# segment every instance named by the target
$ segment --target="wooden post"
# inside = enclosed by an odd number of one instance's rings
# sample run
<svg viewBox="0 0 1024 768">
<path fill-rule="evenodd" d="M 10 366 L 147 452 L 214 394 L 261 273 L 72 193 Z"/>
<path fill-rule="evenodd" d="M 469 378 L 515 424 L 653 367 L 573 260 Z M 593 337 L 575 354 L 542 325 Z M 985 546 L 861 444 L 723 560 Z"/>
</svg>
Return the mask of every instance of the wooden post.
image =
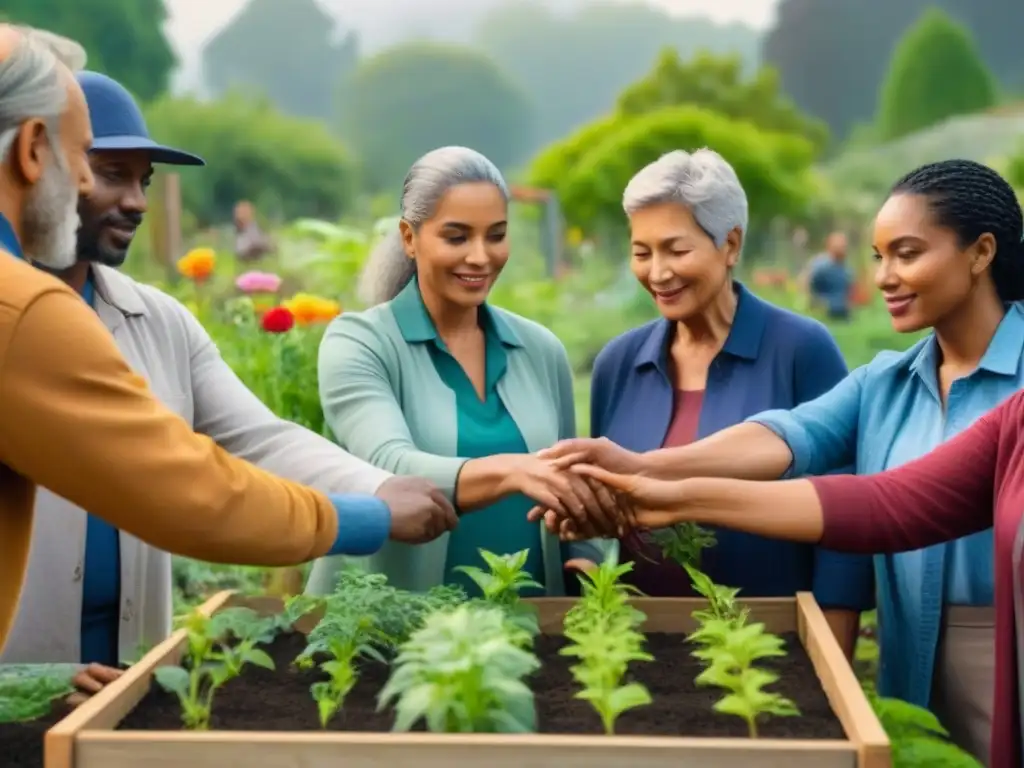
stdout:
<svg viewBox="0 0 1024 768">
<path fill-rule="evenodd" d="M 165 228 L 164 235 L 164 248 L 166 269 L 172 280 L 177 278 L 175 263 L 182 255 L 181 206 L 180 177 L 175 173 L 163 174 L 163 188 L 162 203 Z"/>
<path fill-rule="evenodd" d="M 181 209 L 180 177 L 174 173 L 159 173 L 149 194 L 150 210 L 147 220 L 150 229 L 152 253 L 156 262 L 169 281 L 173 283 L 178 279 L 175 264 L 182 254 Z"/>
</svg>

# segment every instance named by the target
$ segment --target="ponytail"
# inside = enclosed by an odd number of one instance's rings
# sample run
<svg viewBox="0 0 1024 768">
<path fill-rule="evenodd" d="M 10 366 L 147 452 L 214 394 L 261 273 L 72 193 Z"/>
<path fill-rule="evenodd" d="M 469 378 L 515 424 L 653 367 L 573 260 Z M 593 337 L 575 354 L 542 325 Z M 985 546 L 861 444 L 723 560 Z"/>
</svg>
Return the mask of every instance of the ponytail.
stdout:
<svg viewBox="0 0 1024 768">
<path fill-rule="evenodd" d="M 388 302 L 396 297 L 410 282 L 414 277 L 416 272 L 414 260 L 408 257 L 404 248 L 400 231 L 396 225 L 373 249 L 360 273 L 357 292 L 359 299 L 368 307 Z"/>
</svg>

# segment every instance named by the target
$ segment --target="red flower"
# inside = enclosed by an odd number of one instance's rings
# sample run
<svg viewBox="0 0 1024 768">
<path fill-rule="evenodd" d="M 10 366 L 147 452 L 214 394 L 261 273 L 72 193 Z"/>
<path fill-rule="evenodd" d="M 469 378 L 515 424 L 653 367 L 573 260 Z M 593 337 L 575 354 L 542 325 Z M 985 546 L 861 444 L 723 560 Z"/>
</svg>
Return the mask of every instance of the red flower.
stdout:
<svg viewBox="0 0 1024 768">
<path fill-rule="evenodd" d="M 270 309 L 263 314 L 261 321 L 261 325 L 263 330 L 270 333 L 285 333 L 292 329 L 295 323 L 295 319 L 293 313 L 285 307 L 278 306 Z"/>
</svg>

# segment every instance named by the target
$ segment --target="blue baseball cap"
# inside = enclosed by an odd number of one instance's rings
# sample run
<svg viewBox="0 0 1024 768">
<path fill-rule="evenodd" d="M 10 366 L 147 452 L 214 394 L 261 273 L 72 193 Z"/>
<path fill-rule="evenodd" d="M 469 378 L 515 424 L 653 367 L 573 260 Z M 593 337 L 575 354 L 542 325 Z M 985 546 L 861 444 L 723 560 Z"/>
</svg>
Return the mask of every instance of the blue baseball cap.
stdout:
<svg viewBox="0 0 1024 768">
<path fill-rule="evenodd" d="M 157 163 L 184 166 L 202 166 L 206 164 L 202 158 L 187 152 L 158 144 L 150 137 L 140 108 L 126 88 L 108 76 L 96 72 L 82 71 L 75 76 L 84 93 L 90 114 L 91 125 L 94 138 L 92 150 L 147 150 L 153 162 Z"/>
</svg>

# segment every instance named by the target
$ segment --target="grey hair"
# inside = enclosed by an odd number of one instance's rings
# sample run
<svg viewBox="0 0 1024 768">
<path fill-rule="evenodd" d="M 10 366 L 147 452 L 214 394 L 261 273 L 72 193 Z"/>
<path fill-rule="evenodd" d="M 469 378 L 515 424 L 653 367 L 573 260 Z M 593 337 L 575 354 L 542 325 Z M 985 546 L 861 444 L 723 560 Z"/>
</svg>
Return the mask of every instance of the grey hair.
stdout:
<svg viewBox="0 0 1024 768">
<path fill-rule="evenodd" d="M 458 146 L 448 146 L 428 152 L 414 163 L 405 178 L 401 200 L 401 220 L 405 221 L 416 231 L 435 214 L 439 202 L 452 187 L 467 183 L 488 183 L 494 185 L 507 201 L 510 195 L 506 182 L 497 167 L 485 156 L 469 148 Z M 394 226 L 374 248 L 361 271 L 358 289 L 359 298 L 369 307 L 392 300 L 415 277 L 415 263 L 405 252 L 397 221 Z"/>
<path fill-rule="evenodd" d="M 6 59 L 0 60 L 0 161 L 6 158 L 22 124 L 32 118 L 44 119 L 51 134 L 55 134 L 57 125 L 66 103 L 67 87 L 61 76 L 62 65 L 73 72 L 84 68 L 87 58 L 84 49 L 72 40 L 49 32 L 19 25 L 11 25 L 18 36 L 14 49 Z"/>
<path fill-rule="evenodd" d="M 717 152 L 704 148 L 691 153 L 679 150 L 668 153 L 641 169 L 628 183 L 623 194 L 623 206 L 627 216 L 653 205 L 672 202 L 683 205 L 690 211 L 697 223 L 719 248 L 724 244 L 729 233 L 736 228 L 746 234 L 749 214 L 747 196 L 733 167 Z"/>
</svg>

